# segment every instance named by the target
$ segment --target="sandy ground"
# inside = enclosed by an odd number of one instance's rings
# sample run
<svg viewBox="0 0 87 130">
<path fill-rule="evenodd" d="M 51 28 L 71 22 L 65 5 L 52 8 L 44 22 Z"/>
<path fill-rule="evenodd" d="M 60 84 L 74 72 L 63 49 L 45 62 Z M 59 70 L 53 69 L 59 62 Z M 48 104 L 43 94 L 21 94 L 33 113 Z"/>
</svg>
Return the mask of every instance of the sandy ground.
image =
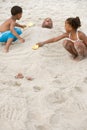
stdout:
<svg viewBox="0 0 87 130">
<path fill-rule="evenodd" d="M 87 58 L 79 62 L 72 60 L 69 55 L 63 47 L 62 45 L 62 41 L 53 44 L 47 45 L 37 50 L 32 50 L 32 46 L 36 43 L 58 35 L 64 32 L 64 22 L 66 18 L 73 16 L 78 16 L 81 18 L 82 24 L 81 30 L 84 30 L 85 33 L 87 33 L 87 0 L 78 0 L 80 1 L 75 0 L 71 1 L 67 0 L 37 0 L 39 1 L 33 0 L 19 0 L 17 3 L 17 0 L 0 0 L 0 24 L 10 16 L 10 8 L 15 5 L 21 5 L 24 11 L 23 17 L 19 22 L 25 24 L 31 22 L 35 23 L 35 26 L 24 30 L 22 36 L 25 38 L 26 42 L 22 44 L 18 41 L 10 47 L 9 53 L 5 54 L 3 51 L 4 46 L 0 45 L 0 130 L 87 130 Z M 47 17 L 51 17 L 53 19 L 54 27 L 52 30 L 46 29 L 41 28 L 42 20 Z M 16 79 L 15 77 L 18 73 L 22 73 L 24 75 L 24 79 Z M 25 76 L 30 76 L 34 78 L 32 81 L 27 80 Z"/>
</svg>

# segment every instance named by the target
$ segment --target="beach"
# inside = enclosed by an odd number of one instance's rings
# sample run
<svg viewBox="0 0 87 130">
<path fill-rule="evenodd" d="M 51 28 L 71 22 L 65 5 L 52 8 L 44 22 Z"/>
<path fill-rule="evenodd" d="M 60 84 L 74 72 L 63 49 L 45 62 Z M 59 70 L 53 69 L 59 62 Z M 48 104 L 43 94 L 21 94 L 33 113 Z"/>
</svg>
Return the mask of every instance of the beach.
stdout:
<svg viewBox="0 0 87 130">
<path fill-rule="evenodd" d="M 12 44 L 8 53 L 3 52 L 4 45 L 0 45 L 0 130 L 87 130 L 87 58 L 78 62 L 73 60 L 68 52 L 64 48 L 62 44 L 63 40 L 52 44 L 46 45 L 35 50 L 32 49 L 32 46 L 37 43 L 59 35 L 64 32 L 64 24 L 65 20 L 69 17 L 74 17 L 79 16 L 81 20 L 82 25 L 80 30 L 87 34 L 87 0 L 71 0 L 73 1 L 67 0 L 52 0 L 54 1 L 48 0 L 25 0 L 27 1 L 22 0 L 16 1 L 18 0 L 0 0 L 0 24 L 4 22 L 11 15 L 10 10 L 12 6 L 17 5 L 21 6 L 23 9 L 23 15 L 21 19 L 18 23 L 25 24 L 32 22 L 34 26 L 24 29 L 22 36 L 25 40 L 25 43 L 20 43 L 20 41 L 16 41 L 13 45 Z M 48 17 L 51 17 L 53 21 L 53 29 L 47 29 L 41 27 L 43 20 Z M 25 77 L 21 79 L 14 78 L 18 73 L 22 73 Z M 34 78 L 32 81 L 26 79 L 27 76 Z"/>
</svg>

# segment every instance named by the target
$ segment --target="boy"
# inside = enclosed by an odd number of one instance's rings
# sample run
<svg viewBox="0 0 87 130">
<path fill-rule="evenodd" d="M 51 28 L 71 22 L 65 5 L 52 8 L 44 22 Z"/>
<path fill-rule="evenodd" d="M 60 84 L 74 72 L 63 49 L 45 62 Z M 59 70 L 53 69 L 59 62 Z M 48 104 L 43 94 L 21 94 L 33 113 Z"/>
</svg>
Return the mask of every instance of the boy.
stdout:
<svg viewBox="0 0 87 130">
<path fill-rule="evenodd" d="M 0 38 L 0 42 L 5 42 L 6 44 L 5 43 L 5 47 L 4 51 L 7 52 L 9 51 L 9 47 L 14 40 L 15 42 L 18 38 L 22 44 L 24 42 L 26 41 L 21 37 L 20 38 L 20 34 L 22 34 L 22 33 L 21 29 L 17 28 L 15 28 L 15 26 L 23 28 L 27 26 L 23 25 L 21 25 L 17 23 L 16 24 L 16 20 L 20 20 L 20 19 L 22 16 L 22 8 L 18 6 L 15 6 L 11 8 L 11 16 L 12 14 L 11 18 L 10 18 L 3 23 L 0 27 L 0 33 L 1 31 Z"/>
<path fill-rule="evenodd" d="M 49 29 L 53 28 L 53 23 L 51 18 L 47 18 L 43 21 L 42 26 L 44 28 L 49 28 Z"/>
</svg>

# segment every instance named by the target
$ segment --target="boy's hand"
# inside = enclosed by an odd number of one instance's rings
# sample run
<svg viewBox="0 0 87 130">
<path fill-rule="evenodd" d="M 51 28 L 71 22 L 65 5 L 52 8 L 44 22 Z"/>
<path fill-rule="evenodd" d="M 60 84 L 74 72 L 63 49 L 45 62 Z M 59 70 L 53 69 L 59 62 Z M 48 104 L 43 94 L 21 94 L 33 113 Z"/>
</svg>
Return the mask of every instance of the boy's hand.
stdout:
<svg viewBox="0 0 87 130">
<path fill-rule="evenodd" d="M 24 43 L 26 41 L 22 38 L 19 39 L 21 43 Z"/>
<path fill-rule="evenodd" d="M 41 47 L 45 44 L 42 42 L 35 44 L 38 45 L 40 47 Z"/>
<path fill-rule="evenodd" d="M 22 25 L 22 27 L 23 29 L 27 27 L 26 25 Z"/>
</svg>

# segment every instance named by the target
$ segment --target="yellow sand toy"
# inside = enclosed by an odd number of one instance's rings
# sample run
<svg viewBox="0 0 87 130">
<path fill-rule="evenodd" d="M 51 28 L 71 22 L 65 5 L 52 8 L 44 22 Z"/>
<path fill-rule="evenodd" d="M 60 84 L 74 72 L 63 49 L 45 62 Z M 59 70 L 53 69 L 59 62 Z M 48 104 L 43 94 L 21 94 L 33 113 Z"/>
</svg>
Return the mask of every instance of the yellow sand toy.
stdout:
<svg viewBox="0 0 87 130">
<path fill-rule="evenodd" d="M 34 50 L 38 49 L 39 47 L 39 45 L 35 45 L 31 48 Z"/>
<path fill-rule="evenodd" d="M 27 28 L 28 27 L 34 26 L 34 23 L 30 22 L 27 24 Z"/>
<path fill-rule="evenodd" d="M 25 26 L 24 30 L 35 25 L 34 23 L 30 22 L 27 24 L 26 23 L 26 28 Z"/>
</svg>

